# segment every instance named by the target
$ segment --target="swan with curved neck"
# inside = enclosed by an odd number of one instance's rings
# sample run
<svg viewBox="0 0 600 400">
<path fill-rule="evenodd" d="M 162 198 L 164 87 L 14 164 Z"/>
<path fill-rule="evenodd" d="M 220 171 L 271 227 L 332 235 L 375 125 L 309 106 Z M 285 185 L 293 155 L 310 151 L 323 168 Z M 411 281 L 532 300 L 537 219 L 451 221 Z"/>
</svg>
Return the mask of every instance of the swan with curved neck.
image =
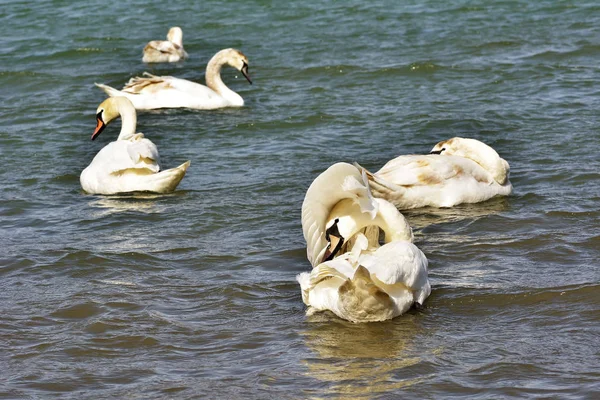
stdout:
<svg viewBox="0 0 600 400">
<path fill-rule="evenodd" d="M 206 69 L 206 86 L 188 80 L 167 76 L 156 76 L 144 72 L 144 77 L 137 77 L 131 78 L 121 91 L 115 89 L 109 86 L 95 83 L 110 96 L 123 96 L 128 98 L 137 110 L 144 110 L 164 108 L 216 109 L 226 107 L 240 107 L 244 105 L 243 98 L 225 85 L 221 78 L 220 71 L 225 66 L 230 66 L 241 72 L 251 85 L 252 82 L 248 70 L 249 66 L 247 57 L 238 50 L 229 48 L 220 51 L 211 58 Z"/>
<path fill-rule="evenodd" d="M 158 193 L 167 193 L 173 191 L 183 178 L 191 162 L 188 161 L 176 168 L 160 171 L 158 150 L 154 144 L 141 133 L 136 133 L 136 113 L 135 109 L 129 100 L 123 97 L 111 97 L 102 102 L 99 106 L 96 113 L 96 119 L 97 125 L 91 137 L 94 141 L 115 118 L 121 117 L 122 123 L 121 130 L 116 141 L 110 143 L 100 150 L 88 167 L 84 169 L 80 176 L 80 182 L 84 191 L 91 194 L 113 194 L 140 191 L 146 191 Z"/>
<path fill-rule="evenodd" d="M 373 195 L 387 200 L 401 210 L 428 206 L 439 207 L 450 207 L 463 203 L 475 203 L 487 200 L 496 196 L 507 196 L 513 191 L 509 178 L 510 166 L 493 148 L 482 142 L 474 139 L 456 137 L 437 143 L 428 155 L 403 155 L 391 160 L 375 173 L 370 173 L 358 166 L 362 171 L 366 172 Z"/>
<path fill-rule="evenodd" d="M 316 178 L 308 189 L 302 207 L 302 226 L 307 245 L 307 256 L 313 267 L 312 271 L 299 274 L 297 278 L 302 290 L 304 303 L 309 307 L 307 314 L 327 310 L 331 311 L 341 318 L 356 322 L 380 321 L 400 315 L 414 305 L 421 305 L 431 291 L 427 275 L 427 258 L 412 242 L 413 238 L 412 230 L 403 215 L 390 203 L 382 199 L 376 199 L 371 195 L 366 178 L 356 167 L 345 163 L 339 163 L 332 166 Z M 384 233 L 384 245 L 379 244 L 379 231 Z"/>
<path fill-rule="evenodd" d="M 181 27 L 171 27 L 167 35 L 167 41 L 155 40 L 148 43 L 143 50 L 143 62 L 148 63 L 171 62 L 176 62 L 188 58 L 188 54 L 183 47 L 183 33 Z"/>
</svg>

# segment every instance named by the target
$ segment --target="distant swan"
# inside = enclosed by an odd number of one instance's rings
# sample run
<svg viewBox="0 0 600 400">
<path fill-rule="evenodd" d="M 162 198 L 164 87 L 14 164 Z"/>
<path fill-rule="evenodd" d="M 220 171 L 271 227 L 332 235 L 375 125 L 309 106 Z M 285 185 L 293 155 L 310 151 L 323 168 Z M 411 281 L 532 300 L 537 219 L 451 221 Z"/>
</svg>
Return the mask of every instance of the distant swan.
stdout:
<svg viewBox="0 0 600 400">
<path fill-rule="evenodd" d="M 428 155 L 403 155 L 391 160 L 375 173 L 367 173 L 373 195 L 387 200 L 400 209 L 409 209 L 427 206 L 440 207 L 450 207 L 463 203 L 475 203 L 484 201 L 496 196 L 507 196 L 512 192 L 512 186 L 509 180 L 509 164 L 491 147 L 475 139 L 457 137 L 437 143 Z"/>
<path fill-rule="evenodd" d="M 160 171 L 158 150 L 156 146 L 141 133 L 136 133 L 136 114 L 135 109 L 129 100 L 123 97 L 113 97 L 105 100 L 98 107 L 96 116 L 97 126 L 92 136 L 93 141 L 112 120 L 121 115 L 122 127 L 117 140 L 106 145 L 94 158 L 89 166 L 82 171 L 80 178 L 80 182 L 84 191 L 91 194 L 112 194 L 139 191 L 146 191 L 160 193 L 173 192 L 185 174 L 190 164 L 190 160 L 176 168 Z"/>
<path fill-rule="evenodd" d="M 302 206 L 302 226 L 307 245 L 307 256 L 313 267 L 312 271 L 299 274 L 296 279 L 300 284 L 304 303 L 309 307 L 307 315 L 319 311 L 330 310 L 339 317 L 354 322 L 380 321 L 392 318 L 405 312 L 412 306 L 420 306 L 429 295 L 431 290 L 427 274 L 427 258 L 412 242 L 413 238 L 412 230 L 403 215 L 390 203 L 382 199 L 374 199 L 369 191 L 367 179 L 356 167 L 345 163 L 337 163 L 316 178 L 309 188 Z M 384 245 L 379 244 L 380 231 L 384 236 Z"/>
<path fill-rule="evenodd" d="M 143 62 L 148 63 L 171 62 L 176 62 L 188 58 L 188 54 L 183 47 L 183 34 L 180 27 L 171 27 L 167 35 L 167 41 L 161 41 L 159 40 L 151 41 L 143 48 Z"/>
<path fill-rule="evenodd" d="M 96 83 L 96 85 L 106 92 L 110 97 L 123 96 L 128 98 L 137 110 L 144 110 L 164 108 L 216 109 L 226 107 L 237 107 L 245 105 L 241 96 L 227 87 L 221 79 L 220 72 L 224 65 L 228 65 L 240 71 L 248 81 L 252 83 L 248 71 L 248 59 L 243 53 L 234 49 L 225 49 L 218 52 L 209 62 L 206 69 L 206 86 L 188 80 L 167 76 L 155 76 L 144 72 L 145 77 L 134 77 L 126 84 L 122 91 L 117 90 L 109 86 Z"/>
</svg>

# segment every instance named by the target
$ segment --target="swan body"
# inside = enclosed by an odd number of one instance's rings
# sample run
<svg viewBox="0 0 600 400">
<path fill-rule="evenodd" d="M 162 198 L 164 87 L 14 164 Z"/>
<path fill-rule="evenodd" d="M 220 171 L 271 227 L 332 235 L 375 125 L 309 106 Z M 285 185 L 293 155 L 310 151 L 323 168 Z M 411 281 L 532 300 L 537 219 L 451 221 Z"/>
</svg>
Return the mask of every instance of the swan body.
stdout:
<svg viewBox="0 0 600 400">
<path fill-rule="evenodd" d="M 80 176 L 80 182 L 84 191 L 91 194 L 112 194 L 139 191 L 146 191 L 160 193 L 172 192 L 183 178 L 190 164 L 190 160 L 178 167 L 164 171 L 160 171 L 158 150 L 154 144 L 141 133 L 136 133 L 136 112 L 130 101 L 123 97 L 111 97 L 102 102 L 97 110 L 97 126 L 92 136 L 93 141 L 111 121 L 121 115 L 122 121 L 121 131 L 117 140 L 106 145 L 94 158 L 88 167 L 84 169 Z"/>
<path fill-rule="evenodd" d="M 407 241 L 394 241 L 377 248 L 368 249 L 368 238 L 359 232 L 352 251 L 320 264 L 311 271 L 298 274 L 297 279 L 301 287 L 303 302 L 309 307 L 307 314 L 328 310 L 341 318 L 354 322 L 369 322 L 382 321 L 396 317 L 406 312 L 414 305 L 422 305 L 431 292 L 427 271 L 428 261 L 424 254 L 413 244 Z"/>
<path fill-rule="evenodd" d="M 463 203 L 475 203 L 487 200 L 496 196 L 508 196 L 512 191 L 512 185 L 509 180 L 510 165 L 491 147 L 475 139 L 457 137 L 437 143 L 429 155 L 404 155 L 391 160 L 378 171 L 373 174 L 366 172 L 373 195 L 387 200 L 400 209 L 409 209 L 427 206 L 438 207 L 450 207 Z"/>
<path fill-rule="evenodd" d="M 421 304 L 428 296 L 431 290 L 427 276 L 427 258 L 412 242 L 413 236 L 412 230 L 403 215 L 390 203 L 383 199 L 374 198 L 370 192 L 366 173 L 349 164 L 339 163 L 333 165 L 316 178 L 307 191 L 302 207 L 302 227 L 307 246 L 307 256 L 313 267 L 312 271 L 299 274 L 297 278 L 302 290 L 304 303 L 309 307 L 308 314 L 318 311 L 329 310 L 340 317 L 355 322 L 379 321 L 392 318 L 403 313 L 416 303 Z M 380 231 L 384 234 L 384 245 L 379 244 Z"/>
<path fill-rule="evenodd" d="M 145 73 L 143 77 L 137 77 L 131 78 L 121 91 L 106 85 L 95 83 L 111 97 L 120 96 L 128 98 L 137 110 L 146 110 L 164 108 L 214 109 L 226 107 L 240 107 L 244 105 L 244 101 L 241 96 L 226 86 L 221 79 L 220 72 L 223 66 L 228 65 L 240 71 L 251 84 L 252 82 L 248 73 L 248 59 L 243 53 L 234 49 L 225 49 L 218 52 L 209 62 L 206 69 L 206 86 L 188 80 L 167 76 L 157 76 Z"/>
<path fill-rule="evenodd" d="M 183 47 L 183 34 L 180 27 L 171 27 L 168 33 L 166 41 L 154 40 L 156 41 L 151 41 L 143 48 L 143 62 L 148 63 L 171 62 L 176 62 L 188 58 L 188 54 Z"/>
</svg>

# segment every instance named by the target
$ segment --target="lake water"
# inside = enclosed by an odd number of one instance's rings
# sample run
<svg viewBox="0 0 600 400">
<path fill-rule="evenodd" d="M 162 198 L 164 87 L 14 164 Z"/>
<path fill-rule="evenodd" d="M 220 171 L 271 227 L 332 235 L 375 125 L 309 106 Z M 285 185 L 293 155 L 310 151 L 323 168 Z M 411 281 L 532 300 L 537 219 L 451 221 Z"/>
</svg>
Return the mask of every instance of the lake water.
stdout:
<svg viewBox="0 0 600 400">
<path fill-rule="evenodd" d="M 117 398 L 161 399 L 230 398 L 256 399 L 353 398 L 597 398 L 600 394 L 600 165 L 597 146 L 600 135 L 600 5 L 595 0 L 518 2 L 506 1 L 216 1 L 146 2 L 72 1 L 0 2 L 0 156 L 0 398 L 84 399 Z M 429 257 L 432 292 L 422 312 L 413 311 L 385 323 L 351 324 L 326 313 L 307 319 L 295 275 L 309 269 L 300 222 L 300 206 L 311 180 L 336 161 L 356 161 L 374 171 L 396 155 L 428 152 L 436 142 L 455 136 L 474 137 L 494 147 L 511 165 L 512 196 L 446 210 L 427 209 L 407 211 L 419 248 Z M 249 57 L 252 86 L 236 70 L 225 70 L 224 81 L 246 99 L 245 108 L 212 111 L 166 110 L 138 114 L 138 129 L 157 144 L 164 169 L 191 159 L 191 167 L 175 193 L 168 195 L 89 196 L 82 192 L 78 176 L 102 147 L 117 137 L 120 122 L 113 123 L 94 143 L 95 109 L 105 96 L 93 82 L 119 87 L 144 71 L 204 82 L 204 67 L 213 54 L 224 47 L 238 48 Z M 182 27 L 189 60 L 179 64 L 147 66 L 141 62 L 141 49 L 150 40 L 163 38 L 174 24 Z"/>
</svg>

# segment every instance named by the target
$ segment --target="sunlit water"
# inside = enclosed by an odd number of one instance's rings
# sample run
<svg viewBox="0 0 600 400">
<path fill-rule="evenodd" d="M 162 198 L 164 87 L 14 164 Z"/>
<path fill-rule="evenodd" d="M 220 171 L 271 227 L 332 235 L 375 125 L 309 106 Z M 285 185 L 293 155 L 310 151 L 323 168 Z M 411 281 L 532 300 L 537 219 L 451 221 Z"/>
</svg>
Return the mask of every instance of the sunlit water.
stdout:
<svg viewBox="0 0 600 400">
<path fill-rule="evenodd" d="M 596 2 L 372 1 L 325 2 L 214 1 L 150 2 L 127 0 L 116 3 L 93 1 L 0 2 L 0 108 L 0 312 L 0 397 L 9 398 L 377 398 L 516 397 L 594 398 L 600 393 L 600 269 L 600 177 L 598 155 L 600 92 L 600 6 Z M 357 161 L 373 171 L 398 154 L 428 152 L 436 142 L 458 135 L 480 139 L 494 147 L 511 165 L 512 196 L 446 210 L 425 209 L 407 212 L 419 246 L 429 258 L 432 293 L 423 312 L 413 311 L 386 323 L 350 324 L 327 313 L 306 318 L 295 275 L 309 269 L 300 223 L 300 206 L 309 183 L 322 171 L 336 161 Z M 157 144 L 164 169 L 191 159 L 191 167 L 176 192 L 170 195 L 89 196 L 80 189 L 79 174 L 102 147 L 117 137 L 119 123 L 110 126 L 96 141 L 90 142 L 96 107 L 105 98 L 94 82 L 120 87 L 131 77 L 146 71 L 203 81 L 205 64 L 215 52 L 226 47 L 240 48 L 249 58 L 252 86 L 236 71 L 226 70 L 223 80 L 246 99 L 245 108 L 214 111 L 165 110 L 138 115 L 138 129 Z M 141 49 L 148 40 L 163 38 L 170 26 L 181 25 L 190 59 L 182 64 L 148 66 L 141 63 Z"/>
</svg>

